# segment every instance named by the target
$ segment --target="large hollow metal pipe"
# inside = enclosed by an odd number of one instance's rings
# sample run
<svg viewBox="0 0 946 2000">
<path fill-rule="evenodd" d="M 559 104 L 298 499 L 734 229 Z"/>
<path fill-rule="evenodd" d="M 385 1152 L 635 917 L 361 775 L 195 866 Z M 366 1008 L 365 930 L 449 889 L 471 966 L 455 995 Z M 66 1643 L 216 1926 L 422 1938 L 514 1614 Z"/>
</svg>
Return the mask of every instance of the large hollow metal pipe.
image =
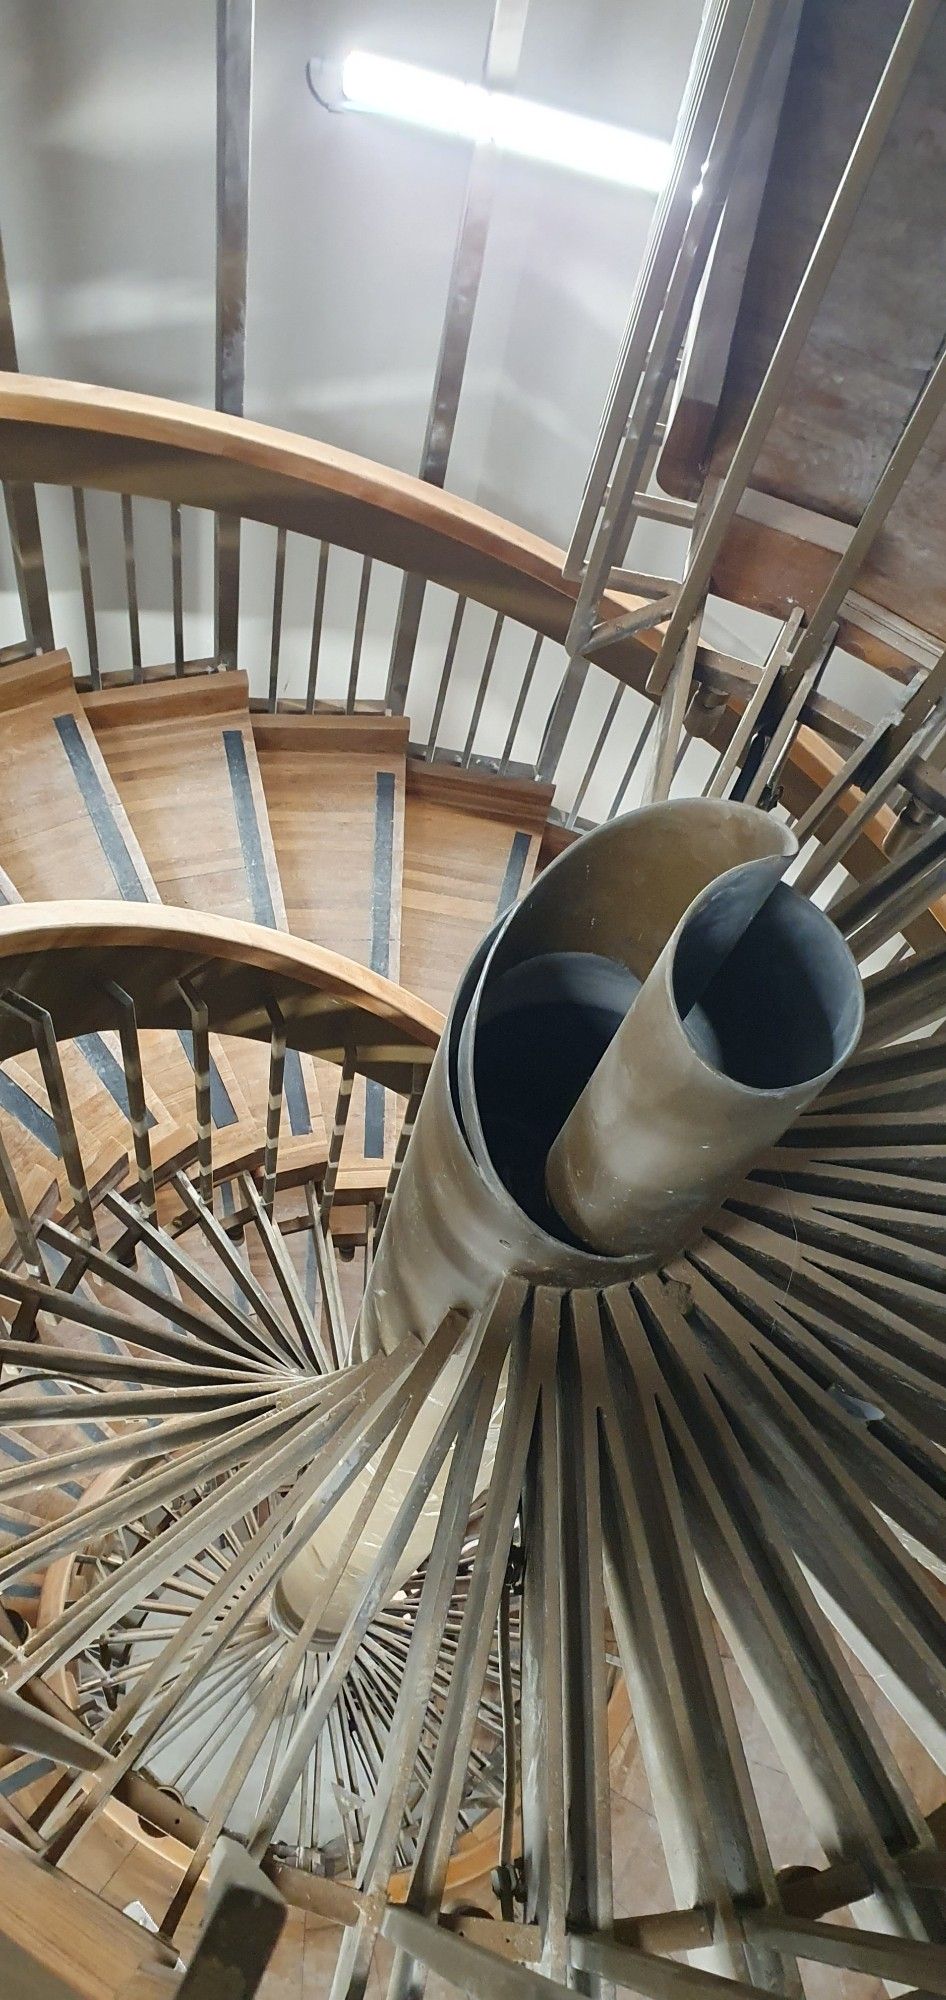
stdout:
<svg viewBox="0 0 946 2000">
<path fill-rule="evenodd" d="M 475 1312 L 507 1273 L 566 1288 L 608 1285 L 650 1266 L 648 1252 L 599 1250 L 567 1225 L 547 1197 L 546 1163 L 555 1141 L 667 943 L 702 891 L 734 870 L 746 871 L 727 915 L 733 938 L 750 917 L 770 896 L 796 849 L 793 833 L 770 816 L 730 801 L 691 799 L 637 810 L 586 835 L 559 857 L 479 948 L 461 981 L 428 1082 L 408 1154 L 366 1289 L 356 1342 L 358 1353 L 391 1348 L 410 1333 L 426 1341 L 449 1311 Z"/>
<path fill-rule="evenodd" d="M 830 920 L 780 881 L 797 847 L 792 831 L 754 808 L 724 800 L 692 799 L 643 808 L 596 830 L 568 848 L 482 943 L 461 981 L 427 1085 L 367 1286 L 354 1344 L 354 1359 L 393 1349 L 408 1336 L 426 1342 L 451 1313 L 471 1321 L 509 1275 L 562 1289 L 602 1288 L 650 1269 L 692 1239 L 702 1220 L 855 1046 L 862 1013 L 861 982 L 851 954 Z M 419 1412 L 335 1598 L 324 1628 L 336 1630 L 395 1515 L 465 1367 L 463 1349 L 441 1373 Z M 362 1474 L 280 1584 L 280 1614 L 289 1623 L 304 1615 L 365 1487 Z M 440 1505 L 440 1482 L 426 1500 L 392 1588 L 422 1560 L 431 1547 Z M 495 1450 L 498 1410 L 484 1452 L 484 1474 Z"/>
</svg>

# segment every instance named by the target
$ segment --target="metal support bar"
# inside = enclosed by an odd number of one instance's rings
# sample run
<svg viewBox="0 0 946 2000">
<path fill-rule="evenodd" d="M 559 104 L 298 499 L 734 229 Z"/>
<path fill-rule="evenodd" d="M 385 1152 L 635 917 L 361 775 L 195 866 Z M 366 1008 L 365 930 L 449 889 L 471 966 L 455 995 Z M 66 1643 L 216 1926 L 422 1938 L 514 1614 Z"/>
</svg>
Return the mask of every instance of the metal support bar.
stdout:
<svg viewBox="0 0 946 2000">
<path fill-rule="evenodd" d="M 7 989 L 2 996 L 1 1005 L 29 1026 L 39 1060 L 62 1155 L 79 1229 L 94 1242 L 98 1241 L 95 1220 L 70 1101 L 60 1058 L 53 1021 L 48 1011 L 26 996 Z"/>
<path fill-rule="evenodd" d="M 306 713 L 314 712 L 324 610 L 329 550 L 329 544 L 322 540 L 319 545 L 319 553 L 315 591 L 306 698 Z"/>
<path fill-rule="evenodd" d="M 319 1212 L 324 1228 L 328 1227 L 335 1191 L 351 1103 L 355 1072 L 353 1052 L 347 1051 L 340 1074 L 335 1113 L 319 1207 Z"/>
<path fill-rule="evenodd" d="M 215 407 L 226 414 L 242 416 L 244 408 L 250 153 L 255 0 L 217 0 L 216 252 Z M 237 516 L 217 515 L 215 535 L 215 652 L 219 664 L 236 667 L 239 612 L 240 523 Z"/>
<path fill-rule="evenodd" d="M 138 683 L 142 680 L 142 659 L 134 534 L 133 502 L 131 494 L 123 493 L 121 497 L 121 511 L 126 589 L 133 682 Z"/>
<path fill-rule="evenodd" d="M 78 488 L 73 488 L 73 507 L 81 590 L 86 636 L 90 676 L 93 689 L 101 688 L 101 678 L 96 623 L 84 492 Z"/>
<path fill-rule="evenodd" d="M 169 504 L 170 544 L 171 548 L 173 638 L 175 673 L 183 674 L 184 656 L 183 610 L 182 541 L 181 508 L 175 501 Z"/>
<path fill-rule="evenodd" d="M 140 1204 L 147 1220 L 156 1221 L 156 1200 L 153 1165 L 149 1134 L 150 1119 L 145 1094 L 135 1005 L 131 995 L 114 982 L 108 982 L 104 990 L 115 1003 L 119 1011 L 118 1028 L 138 1175 Z"/>
<path fill-rule="evenodd" d="M 286 551 L 286 529 L 281 527 L 277 531 L 274 570 L 268 698 L 269 711 L 274 713 L 277 705 L 279 661 L 280 656 L 283 610 Z"/>
<path fill-rule="evenodd" d="M 263 1171 L 262 1202 L 267 1215 L 273 1215 L 276 1185 L 278 1148 L 282 1116 L 283 1088 L 286 1048 L 286 1027 L 281 1011 L 275 999 L 269 998 L 266 1005 L 271 1025 L 270 1057 Z"/>
<path fill-rule="evenodd" d="M 711 582 L 713 568 L 783 394 L 831 278 L 927 34 L 938 11 L 937 0 L 911 0 L 906 13 L 751 410 L 709 513 L 661 646 L 654 674 L 665 681 L 699 602 Z"/>
<path fill-rule="evenodd" d="M 497 651 L 505 619 L 503 613 L 497 613 L 492 629 L 478 686 L 462 755 L 463 766 L 468 767 L 472 756 L 475 739 L 493 670 Z"/>
<path fill-rule="evenodd" d="M 473 149 L 447 293 L 437 365 L 418 475 L 433 485 L 443 488 L 452 444 L 486 248 L 496 174 L 496 148 L 489 138 L 477 142 Z M 392 713 L 404 713 L 426 586 L 424 577 L 406 573 L 402 583 L 389 668 L 386 705 Z M 529 0 L 495 0 L 482 74 L 483 87 L 489 90 L 512 88 L 517 74 Z"/>
<path fill-rule="evenodd" d="M 739 45 L 732 58 L 708 157 L 697 161 L 689 190 L 690 202 L 677 255 L 667 281 L 666 295 L 653 318 L 652 338 L 639 359 L 640 374 L 623 429 L 627 430 L 603 496 L 600 526 L 579 591 L 566 642 L 572 655 L 584 651 L 595 620 L 595 610 L 610 570 L 624 556 L 632 528 L 638 489 L 646 483 L 656 429 L 664 407 L 729 188 L 734 151 L 750 118 L 782 21 L 783 11 L 766 0 L 753 0 Z M 705 587 L 705 581 L 679 621 L 673 658 Z M 699 177 L 700 201 L 691 200 Z"/>
<path fill-rule="evenodd" d="M 195 1085 L 195 1110 L 199 1190 L 202 1200 L 210 1207 L 213 1201 L 211 1086 L 208 1007 L 189 980 L 181 979 L 178 986 L 190 1014 L 193 1045 L 193 1062 Z"/>
<path fill-rule="evenodd" d="M 28 1271 L 44 1282 L 47 1277 L 41 1251 L 10 1158 L 0 1133 L 0 1199 L 10 1222 L 17 1247 Z"/>
<path fill-rule="evenodd" d="M 363 558 L 355 618 L 346 705 L 347 713 L 353 713 L 355 709 L 363 645 L 368 599 L 372 569 L 372 558 L 367 555 Z"/>
<path fill-rule="evenodd" d="M 623 441 L 638 381 L 650 351 L 674 268 L 692 224 L 692 198 L 714 140 L 749 13 L 748 4 L 721 6 L 706 11 L 678 125 L 672 174 L 656 208 L 618 365 L 612 385 L 564 568 L 566 578 L 578 578 L 596 519 L 604 505 L 611 472 Z"/>
<path fill-rule="evenodd" d="M 35 489 L 30 486 L 4 485 L 4 496 L 18 590 L 26 635 L 36 651 L 49 651 L 55 647 Z M 12 309 L 2 243 L 0 239 L 0 368 L 7 372 L 17 372 L 19 365 L 12 316 Z"/>
</svg>

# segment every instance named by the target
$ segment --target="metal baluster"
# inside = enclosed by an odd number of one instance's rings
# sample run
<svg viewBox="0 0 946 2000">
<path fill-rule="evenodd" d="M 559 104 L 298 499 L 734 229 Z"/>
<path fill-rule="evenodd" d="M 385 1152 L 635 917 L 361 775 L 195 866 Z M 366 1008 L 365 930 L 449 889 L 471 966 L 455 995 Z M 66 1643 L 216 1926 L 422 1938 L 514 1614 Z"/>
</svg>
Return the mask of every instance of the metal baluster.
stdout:
<svg viewBox="0 0 946 2000">
<path fill-rule="evenodd" d="M 449 635 L 428 736 L 427 757 L 432 758 L 434 753 L 454 662 L 467 599 L 458 597 Z"/>
<path fill-rule="evenodd" d="M 67 1175 L 79 1230 L 94 1242 L 98 1241 L 95 1221 L 80 1147 L 59 1053 L 53 1021 L 48 1011 L 29 998 L 8 989 L 2 996 L 2 1005 L 28 1025 L 37 1053 Z"/>
<path fill-rule="evenodd" d="M 416 1065 L 412 1072 L 411 1087 L 392 1162 L 387 1185 L 378 1213 L 374 1234 L 374 1243 L 376 1247 L 388 1215 L 407 1152 L 419 1110 L 427 1075 L 427 1070 Z"/>
<path fill-rule="evenodd" d="M 334 1246 L 330 1232 L 325 1229 L 315 1200 L 311 1182 L 306 1182 L 305 1196 L 315 1248 L 328 1342 L 334 1368 L 339 1369 L 348 1360 L 349 1339 L 337 1268 Z"/>
<path fill-rule="evenodd" d="M 657 706 L 654 704 L 649 707 L 627 766 L 610 807 L 607 818 L 612 818 L 617 815 L 633 778 L 657 720 Z"/>
<path fill-rule="evenodd" d="M 89 550 L 84 492 L 79 488 L 72 488 L 73 505 L 82 598 L 91 682 L 94 689 L 101 688 L 101 679 Z"/>
<path fill-rule="evenodd" d="M 506 741 L 500 758 L 500 770 L 504 769 L 510 760 L 521 719 L 533 681 L 539 656 L 544 640 L 544 634 L 536 634 L 529 656 L 513 713 Z"/>
<path fill-rule="evenodd" d="M 269 712 L 275 712 L 277 706 L 279 661 L 282 629 L 286 551 L 286 529 L 281 527 L 277 531 L 274 572 L 268 700 Z"/>
<path fill-rule="evenodd" d="M 156 1201 L 153 1166 L 149 1134 L 149 1116 L 145 1094 L 135 1005 L 131 994 L 114 982 L 108 982 L 104 989 L 119 1009 L 118 1028 L 138 1175 L 140 1205 L 145 1215 L 152 1222 L 156 1221 Z"/>
<path fill-rule="evenodd" d="M 217 106 L 216 127 L 216 242 L 215 407 L 229 415 L 242 416 L 244 404 L 251 114 L 254 46 L 254 0 L 217 0 L 216 43 Z M 215 522 L 215 658 L 225 668 L 237 667 L 239 622 L 240 520 L 233 514 L 219 513 Z"/>
<path fill-rule="evenodd" d="M 193 1044 L 193 1063 L 195 1083 L 195 1109 L 199 1190 L 202 1200 L 211 1208 L 213 1200 L 212 1156 L 211 1084 L 208 1008 L 190 981 L 182 978 L 177 983 L 190 1015 Z"/>
<path fill-rule="evenodd" d="M 486 654 L 462 757 L 463 767 L 468 767 L 471 760 L 475 737 L 492 674 L 499 642 L 505 620 L 504 614 L 498 613 L 495 619 Z"/>
<path fill-rule="evenodd" d="M 270 1059 L 264 1158 L 262 1200 L 265 1211 L 271 1218 L 273 1214 L 276 1185 L 278 1148 L 282 1114 L 283 1088 L 286 1047 L 286 1031 L 283 1016 L 275 1000 L 271 998 L 266 1002 L 271 1025 Z"/>
<path fill-rule="evenodd" d="M 35 486 L 3 483 L 3 494 L 9 529 L 17 587 L 29 650 L 50 651 L 55 646 Z M 0 369 L 14 374 L 19 365 L 2 241 L 0 241 Z"/>
<path fill-rule="evenodd" d="M 578 788 L 573 805 L 566 822 L 567 827 L 574 827 L 577 822 L 579 813 L 591 781 L 597 767 L 598 760 L 615 718 L 625 690 L 624 685 L 619 683 L 612 697 L 581 782 Z"/>
<path fill-rule="evenodd" d="M 172 604 L 174 661 L 176 674 L 183 675 L 184 655 L 182 550 L 182 523 L 180 506 L 173 501 L 169 507 L 172 578 Z"/>
<path fill-rule="evenodd" d="M 319 1209 L 324 1228 L 328 1227 L 351 1104 L 355 1070 L 353 1053 L 347 1051 L 340 1075 L 334 1119 Z"/>
<path fill-rule="evenodd" d="M 13 1230 L 15 1241 L 27 1270 L 44 1282 L 48 1279 L 41 1252 L 23 1196 L 3 1139 L 0 1134 L 0 1198 Z"/>
<path fill-rule="evenodd" d="M 125 575 L 133 680 L 136 684 L 142 680 L 142 659 L 134 536 L 133 503 L 131 494 L 122 493 L 121 506 Z"/>
<path fill-rule="evenodd" d="M 372 568 L 372 558 L 366 555 L 363 559 L 355 622 L 346 706 L 347 713 L 354 713 L 362 652 L 368 597 Z"/>
<path fill-rule="evenodd" d="M 321 644 L 329 551 L 329 544 L 322 540 L 320 544 L 316 582 L 306 698 L 306 713 L 314 713 L 318 669 Z"/>
</svg>

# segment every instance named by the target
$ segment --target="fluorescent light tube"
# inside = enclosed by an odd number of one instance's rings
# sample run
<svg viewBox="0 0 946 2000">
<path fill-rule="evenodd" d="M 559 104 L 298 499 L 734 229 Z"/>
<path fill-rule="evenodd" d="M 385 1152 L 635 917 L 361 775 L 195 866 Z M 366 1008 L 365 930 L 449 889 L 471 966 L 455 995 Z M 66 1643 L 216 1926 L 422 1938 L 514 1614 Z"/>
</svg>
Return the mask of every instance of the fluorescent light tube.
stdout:
<svg viewBox="0 0 946 2000">
<path fill-rule="evenodd" d="M 380 115 L 474 143 L 491 141 L 508 153 L 654 194 L 660 193 L 669 176 L 673 148 L 668 142 L 502 92 L 404 62 L 354 49 L 343 60 L 329 101 L 333 108 L 348 108 Z M 309 73 L 318 71 L 322 82 L 326 72 L 313 63 Z"/>
</svg>

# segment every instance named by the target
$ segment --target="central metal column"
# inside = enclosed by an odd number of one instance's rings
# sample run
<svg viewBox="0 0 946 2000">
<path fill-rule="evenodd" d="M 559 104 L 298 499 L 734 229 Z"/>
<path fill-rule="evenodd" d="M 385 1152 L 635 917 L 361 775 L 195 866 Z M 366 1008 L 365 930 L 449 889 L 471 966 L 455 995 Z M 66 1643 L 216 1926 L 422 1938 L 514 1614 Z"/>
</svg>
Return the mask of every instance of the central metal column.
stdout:
<svg viewBox="0 0 946 2000">
<path fill-rule="evenodd" d="M 833 922 L 781 879 L 797 848 L 793 832 L 757 809 L 726 801 L 696 799 L 648 807 L 597 829 L 565 852 L 481 944 L 460 984 L 429 1079 L 363 1300 L 354 1359 L 395 1348 L 408 1337 L 427 1342 L 450 1315 L 472 1319 L 509 1275 L 563 1289 L 603 1288 L 658 1267 L 684 1248 L 733 1187 L 851 1054 L 860 1033 L 864 1004 L 856 962 Z M 439 1377 L 412 1429 L 331 1608 L 339 1622 L 403 1498 L 465 1368 L 463 1349 Z M 289 1568 L 280 1587 L 285 1616 L 304 1613 L 363 1489 L 356 1481 L 314 1545 Z M 439 1512 L 439 1487 L 425 1503 L 400 1569 L 404 1577 L 428 1554 Z M 488 1436 L 482 1473 L 489 1469 L 500 1411 Z"/>
<path fill-rule="evenodd" d="M 860 981 L 852 956 L 830 920 L 780 880 L 797 847 L 792 832 L 768 815 L 728 801 L 692 799 L 643 809 L 600 828 L 566 851 L 481 946 L 458 989 L 367 1288 L 359 1328 L 360 1352 L 391 1348 L 409 1333 L 426 1340 L 450 1309 L 477 1310 L 507 1273 L 568 1288 L 604 1286 L 654 1267 L 690 1242 L 704 1217 L 827 1082 L 856 1045 L 863 1015 Z"/>
</svg>

